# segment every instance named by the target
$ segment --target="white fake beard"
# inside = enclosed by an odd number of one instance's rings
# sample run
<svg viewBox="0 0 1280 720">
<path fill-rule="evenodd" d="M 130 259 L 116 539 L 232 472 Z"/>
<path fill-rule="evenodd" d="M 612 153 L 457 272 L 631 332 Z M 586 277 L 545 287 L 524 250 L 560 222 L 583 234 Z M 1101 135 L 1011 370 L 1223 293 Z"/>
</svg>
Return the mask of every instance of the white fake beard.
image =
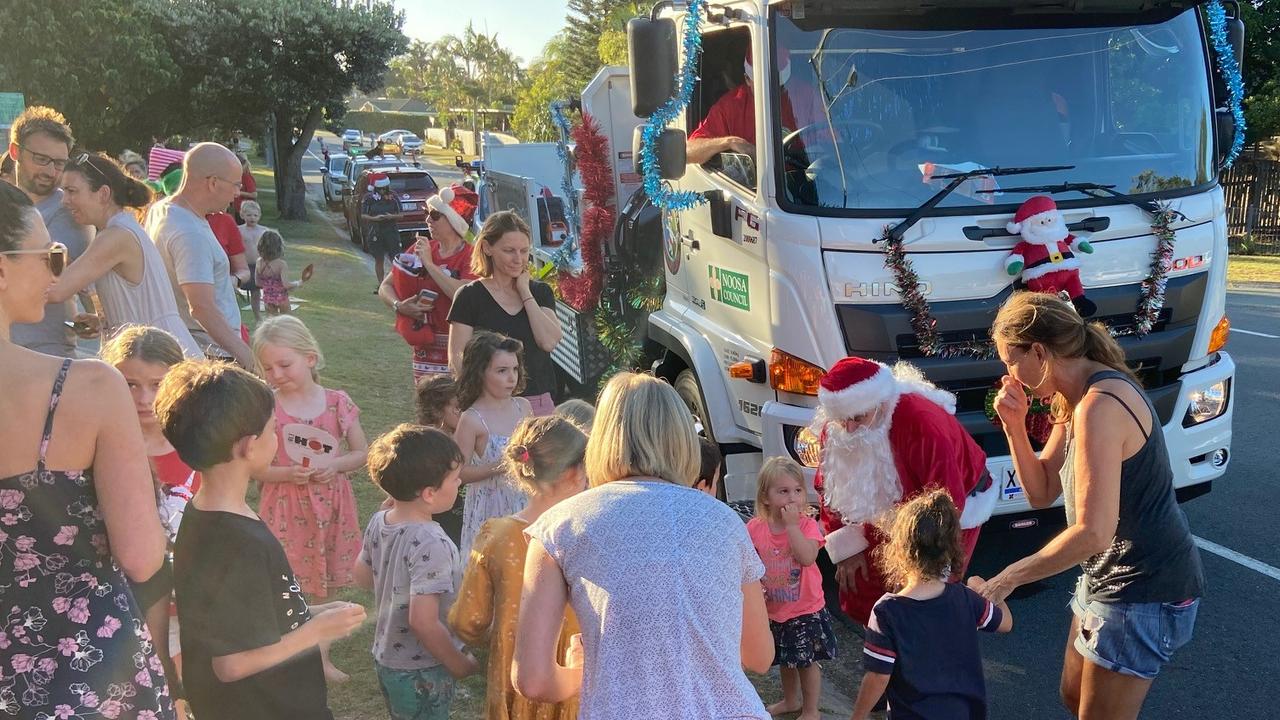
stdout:
<svg viewBox="0 0 1280 720">
<path fill-rule="evenodd" d="M 901 500 L 902 490 L 889 439 L 890 420 L 895 403 L 891 403 L 874 425 L 863 427 L 852 433 L 846 431 L 843 422 L 828 420 L 820 409 L 816 424 L 818 430 L 825 425 L 826 435 L 822 447 L 821 466 L 824 488 L 823 498 L 827 507 L 840 515 L 847 524 L 879 521 Z"/>
</svg>

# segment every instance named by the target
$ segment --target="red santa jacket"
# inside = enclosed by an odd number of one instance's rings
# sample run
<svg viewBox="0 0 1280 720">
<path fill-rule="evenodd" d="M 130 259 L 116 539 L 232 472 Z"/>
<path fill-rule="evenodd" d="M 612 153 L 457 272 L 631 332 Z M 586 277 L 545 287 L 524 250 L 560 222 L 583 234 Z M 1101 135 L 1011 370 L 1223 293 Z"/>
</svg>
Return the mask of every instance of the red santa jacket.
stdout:
<svg viewBox="0 0 1280 720">
<path fill-rule="evenodd" d="M 1025 265 L 1021 271 L 1021 278 L 1024 282 L 1036 279 L 1050 273 L 1066 270 L 1079 270 L 1079 261 L 1073 253 L 1077 240 L 1073 235 L 1068 235 L 1062 240 L 1058 241 L 1054 247 L 1029 242 L 1023 239 L 1015 245 L 1006 261 L 1006 268 L 1017 262 L 1021 262 Z"/>
<path fill-rule="evenodd" d="M 954 416 L 921 394 L 908 393 L 901 396 L 892 416 L 889 438 L 905 501 L 935 487 L 943 487 L 951 497 L 959 512 L 963 512 L 966 498 L 986 475 L 986 455 Z M 886 538 L 868 523 L 863 531 L 870 544 L 865 553 L 870 565 L 867 581 L 859 579 L 854 593 L 840 593 L 840 607 L 851 617 L 866 626 L 873 604 L 889 589 L 874 562 L 874 550 Z M 820 498 L 820 517 L 824 530 L 828 534 L 844 526 L 839 515 L 828 509 L 823 501 L 823 481 L 820 468 L 814 483 Z M 961 531 L 967 563 L 971 556 L 981 528 Z M 963 573 L 964 568 L 953 568 L 954 573 Z"/>
</svg>

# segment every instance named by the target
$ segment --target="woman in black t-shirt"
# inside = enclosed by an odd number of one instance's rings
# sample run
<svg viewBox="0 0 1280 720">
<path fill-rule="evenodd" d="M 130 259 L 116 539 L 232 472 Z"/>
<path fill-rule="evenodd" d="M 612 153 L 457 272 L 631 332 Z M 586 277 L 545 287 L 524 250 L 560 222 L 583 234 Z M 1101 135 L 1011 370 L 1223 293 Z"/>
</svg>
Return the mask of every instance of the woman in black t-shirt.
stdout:
<svg viewBox="0 0 1280 720">
<path fill-rule="evenodd" d="M 555 386 L 555 375 L 550 353 L 563 336 L 555 310 L 555 301 L 550 285 L 531 279 L 529 260 L 531 249 L 530 228 L 518 215 L 511 211 L 501 211 L 488 216 L 473 248 L 472 271 L 480 278 L 460 288 L 454 298 L 449 317 L 449 363 L 455 374 L 461 365 L 462 352 L 475 330 L 487 330 L 520 340 L 524 345 L 524 362 L 529 377 L 524 396 L 529 400 L 536 415 L 548 415 L 555 409 L 551 394 Z"/>
</svg>

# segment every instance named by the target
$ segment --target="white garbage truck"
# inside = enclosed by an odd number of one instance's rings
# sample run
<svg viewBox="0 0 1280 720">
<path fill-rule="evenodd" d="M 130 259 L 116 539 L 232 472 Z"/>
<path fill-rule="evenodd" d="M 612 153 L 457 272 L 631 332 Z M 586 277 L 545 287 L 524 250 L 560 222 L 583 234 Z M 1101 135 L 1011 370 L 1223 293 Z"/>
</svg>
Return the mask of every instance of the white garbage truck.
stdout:
<svg viewBox="0 0 1280 720">
<path fill-rule="evenodd" d="M 999 360 L 981 351 L 997 308 L 1019 287 L 1004 265 L 1016 239 L 1006 227 L 1019 205 L 1034 194 L 1052 194 L 1072 233 L 1094 247 L 1080 259 L 1080 278 L 1099 319 L 1116 335 L 1160 414 L 1180 500 L 1205 493 L 1229 465 L 1234 364 L 1223 348 L 1230 327 L 1225 313 L 1227 246 L 1223 192 L 1217 180 L 1236 131 L 1203 3 L 1192 0 L 741 0 L 712 3 L 700 17 L 700 57 L 687 57 L 687 5 L 663 1 L 629 26 L 631 68 L 605 68 L 583 95 L 582 104 L 606 129 L 618 184 L 618 221 L 605 262 L 664 279 L 660 308 L 634 315 L 646 367 L 672 383 L 725 455 L 726 499 L 750 504 L 763 456 L 789 455 L 810 469 L 817 465 L 816 439 L 809 431 L 822 371 L 847 355 L 912 363 L 957 398 L 957 416 L 985 451 L 1002 494 L 990 527 L 1024 527 L 1037 522 L 1015 480 L 1004 437 L 984 408 L 1004 369 Z M 677 90 L 681 64 L 693 62 L 693 96 L 654 145 L 655 162 L 672 190 L 697 192 L 704 203 L 663 212 L 642 192 L 633 132 Z M 556 356 L 569 384 L 590 390 L 604 368 L 593 318 L 561 305 L 567 341 Z M 520 145 L 493 149 L 486 172 L 508 197 L 491 203 L 535 215 L 538 187 L 558 187 L 556 165 L 521 183 Z M 1135 315 L 1156 253 L 1152 211 L 1171 208 L 1175 241 L 1158 314 L 1141 332 Z M 886 266 L 885 238 L 899 239 L 936 323 L 936 344 L 921 343 L 897 275 Z M 1228 6 L 1226 30 L 1238 60 L 1244 28 Z"/>
</svg>

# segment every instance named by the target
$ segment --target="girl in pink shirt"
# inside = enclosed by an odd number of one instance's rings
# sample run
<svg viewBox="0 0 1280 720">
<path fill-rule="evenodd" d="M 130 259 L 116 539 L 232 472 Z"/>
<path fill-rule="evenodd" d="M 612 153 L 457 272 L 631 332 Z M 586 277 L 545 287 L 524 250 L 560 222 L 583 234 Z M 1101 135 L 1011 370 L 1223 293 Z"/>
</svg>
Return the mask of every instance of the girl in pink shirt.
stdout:
<svg viewBox="0 0 1280 720">
<path fill-rule="evenodd" d="M 772 457 L 765 462 L 759 473 L 754 517 L 747 525 L 748 533 L 765 567 L 762 583 L 775 647 L 774 665 L 780 666 L 784 699 L 766 708 L 773 716 L 800 710 L 799 720 L 818 720 L 821 679 L 819 660 L 835 659 L 836 643 L 830 616 L 825 608 L 821 573 L 815 563 L 818 551 L 825 542 L 817 522 L 804 513 L 806 498 L 803 472 L 797 463 L 786 457 Z"/>
</svg>

